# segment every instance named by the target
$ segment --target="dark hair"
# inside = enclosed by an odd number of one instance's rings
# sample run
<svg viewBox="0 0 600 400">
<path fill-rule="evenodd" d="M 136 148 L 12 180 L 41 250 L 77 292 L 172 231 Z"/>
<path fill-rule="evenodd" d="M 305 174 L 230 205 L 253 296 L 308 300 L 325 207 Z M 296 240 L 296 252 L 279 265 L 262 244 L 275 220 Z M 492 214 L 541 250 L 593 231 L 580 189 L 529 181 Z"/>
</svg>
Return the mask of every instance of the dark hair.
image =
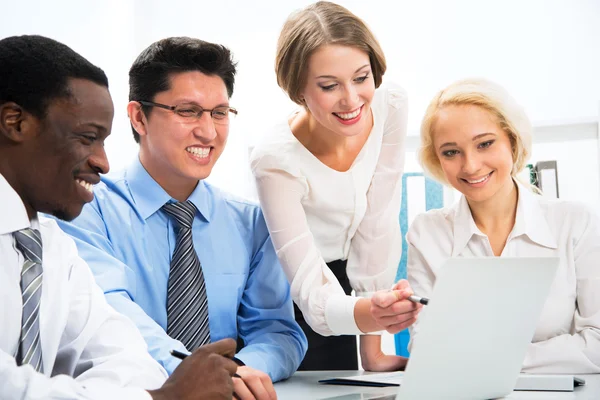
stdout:
<svg viewBox="0 0 600 400">
<path fill-rule="evenodd" d="M 103 70 L 94 65 L 82 56 L 67 46 L 50 38 L 36 35 L 11 36 L 0 40 L 0 104 L 14 102 L 38 118 L 44 118 L 49 104 L 53 99 L 70 96 L 68 82 L 70 78 L 79 78 L 88 80 L 108 88 L 108 80 Z"/>
<path fill-rule="evenodd" d="M 154 42 L 137 57 L 129 71 L 129 85 L 130 89 L 129 96 L 129 101 L 152 101 L 157 93 L 169 90 L 170 86 L 170 76 L 174 73 L 197 71 L 207 75 L 215 75 L 221 78 L 226 86 L 229 98 L 233 94 L 236 65 L 232 59 L 231 52 L 225 46 L 187 37 L 171 37 Z M 139 135 L 132 126 L 134 140 L 139 143 Z M 147 116 L 151 107 L 142 106 L 142 110 Z"/>
</svg>

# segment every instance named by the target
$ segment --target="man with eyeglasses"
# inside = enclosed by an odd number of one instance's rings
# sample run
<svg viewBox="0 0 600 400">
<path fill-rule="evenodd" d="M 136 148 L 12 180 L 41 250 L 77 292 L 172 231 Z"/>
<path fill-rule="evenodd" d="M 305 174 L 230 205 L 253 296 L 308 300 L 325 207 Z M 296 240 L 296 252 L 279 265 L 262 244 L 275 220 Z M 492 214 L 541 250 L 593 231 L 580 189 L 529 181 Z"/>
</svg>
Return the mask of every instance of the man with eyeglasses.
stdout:
<svg viewBox="0 0 600 400">
<path fill-rule="evenodd" d="M 239 377 L 234 377 L 234 390 L 240 399 L 276 399 L 272 382 L 289 377 L 298 367 L 306 351 L 306 338 L 294 318 L 289 286 L 275 254 L 261 210 L 258 206 L 232 197 L 205 182 L 226 144 L 230 121 L 238 112 L 228 104 L 233 91 L 236 68 L 228 49 L 223 46 L 185 37 L 161 39 L 140 53 L 130 69 L 130 100 L 127 109 L 136 142 L 140 145 L 139 155 L 125 171 L 102 177 L 102 182 L 94 187 L 95 199 L 84 207 L 81 216 L 69 223 L 61 223 L 61 227 L 75 239 L 81 255 L 89 264 L 108 301 L 113 307 L 133 320 L 145 338 L 151 355 L 171 374 L 181 361 L 171 355 L 170 351 L 190 352 L 204 344 L 224 338 L 236 338 L 244 345 L 236 354 Z"/>
</svg>

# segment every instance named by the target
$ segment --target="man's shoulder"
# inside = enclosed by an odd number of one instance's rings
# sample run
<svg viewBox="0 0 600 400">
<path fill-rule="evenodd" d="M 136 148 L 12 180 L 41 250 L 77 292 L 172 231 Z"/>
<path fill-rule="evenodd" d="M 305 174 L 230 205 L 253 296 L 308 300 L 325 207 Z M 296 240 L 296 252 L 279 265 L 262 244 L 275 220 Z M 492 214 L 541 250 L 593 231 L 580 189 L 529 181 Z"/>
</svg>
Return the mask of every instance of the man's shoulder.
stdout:
<svg viewBox="0 0 600 400">
<path fill-rule="evenodd" d="M 234 211 L 246 213 L 253 216 L 261 212 L 259 202 L 256 200 L 226 191 L 218 187 L 208 183 L 205 184 L 212 197 L 215 204 L 219 203 L 228 209 Z"/>
<path fill-rule="evenodd" d="M 94 186 L 93 191 L 94 197 L 91 202 L 85 204 L 79 216 L 72 221 L 68 222 L 59 222 L 59 226 L 73 236 L 73 233 L 69 229 L 70 226 L 76 226 L 82 228 L 89 229 L 92 227 L 97 228 L 103 231 L 113 229 L 121 229 L 123 223 L 131 213 L 135 206 L 133 199 L 127 187 L 127 183 L 122 171 L 116 173 L 102 176 L 100 182 Z"/>
<path fill-rule="evenodd" d="M 109 209 L 113 212 L 126 206 L 126 210 L 133 205 L 133 200 L 130 192 L 128 189 L 128 183 L 123 170 L 112 174 L 101 176 L 101 181 L 93 187 L 94 197 L 93 201 L 85 206 L 84 208 L 93 207 L 101 214 L 103 209 Z"/>
<path fill-rule="evenodd" d="M 94 186 L 94 195 L 99 194 L 103 198 L 116 196 L 117 197 L 122 197 L 127 192 L 124 190 L 127 186 L 127 182 L 125 170 L 121 170 L 113 173 L 106 174 L 101 176 L 101 180 L 98 184 Z"/>
<path fill-rule="evenodd" d="M 72 238 L 68 234 L 63 231 L 55 219 L 55 217 L 47 216 L 39 213 L 39 224 L 42 237 L 42 241 L 45 246 L 52 248 L 54 253 L 64 255 L 76 248 Z"/>
<path fill-rule="evenodd" d="M 218 215 L 229 219 L 237 224 L 241 230 L 248 231 L 254 235 L 258 234 L 260 231 L 264 231 L 268 236 L 268 231 L 266 231 L 266 225 L 262 211 L 258 201 L 253 199 L 229 192 L 207 183 L 205 184 L 211 195 L 214 206 L 217 210 Z"/>
</svg>

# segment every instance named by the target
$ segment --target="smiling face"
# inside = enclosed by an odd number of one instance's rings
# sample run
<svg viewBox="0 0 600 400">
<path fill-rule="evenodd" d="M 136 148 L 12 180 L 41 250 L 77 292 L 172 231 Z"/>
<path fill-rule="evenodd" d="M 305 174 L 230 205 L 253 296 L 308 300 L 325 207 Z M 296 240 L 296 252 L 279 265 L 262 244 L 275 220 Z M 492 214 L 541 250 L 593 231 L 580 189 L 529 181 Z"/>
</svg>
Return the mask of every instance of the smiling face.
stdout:
<svg viewBox="0 0 600 400">
<path fill-rule="evenodd" d="M 153 107 L 146 118 L 138 102 L 130 102 L 128 106 L 129 116 L 134 127 L 140 135 L 140 160 L 147 171 L 171 196 L 179 200 L 186 199 L 200 180 L 207 178 L 223 150 L 227 141 L 229 130 L 229 124 L 215 124 L 209 112 L 203 112 L 200 118 L 183 118 L 171 111 L 163 108 Z M 225 84 L 219 76 L 206 75 L 197 71 L 176 73 L 170 77 L 170 89 L 159 93 L 152 99 L 143 99 L 170 106 L 189 104 L 202 107 L 209 110 L 219 106 L 229 106 L 229 99 Z"/>
<path fill-rule="evenodd" d="M 438 111 L 437 117 L 432 129 L 434 147 L 442 169 L 447 180 L 453 187 L 465 195 L 470 202 L 481 202 L 489 200 L 497 194 L 512 190 L 512 183 L 511 172 L 513 168 L 512 146 L 508 135 L 498 124 L 494 116 L 484 109 L 473 105 L 462 105 L 458 106 L 446 106 Z"/>
<path fill-rule="evenodd" d="M 19 155 L 15 155 L 15 165 L 21 165 L 15 179 L 11 183 L 22 199 L 31 218 L 36 211 L 47 213 L 68 221 L 78 216 L 84 204 L 93 200 L 92 185 L 100 181 L 99 174 L 108 172 L 109 167 L 104 147 L 104 140 L 110 134 L 114 112 L 113 104 L 107 88 L 87 80 L 79 79 L 71 79 L 68 86 L 71 96 L 52 100 L 46 109 L 46 116 L 41 120 L 29 115 L 21 125 L 25 139 L 20 146 Z"/>
<path fill-rule="evenodd" d="M 375 87 L 368 53 L 354 47 L 337 45 L 324 45 L 315 51 L 311 56 L 308 63 L 306 85 L 301 94 L 314 121 L 325 130 L 344 137 L 356 136 L 371 128 L 370 107 L 375 91 Z"/>
</svg>

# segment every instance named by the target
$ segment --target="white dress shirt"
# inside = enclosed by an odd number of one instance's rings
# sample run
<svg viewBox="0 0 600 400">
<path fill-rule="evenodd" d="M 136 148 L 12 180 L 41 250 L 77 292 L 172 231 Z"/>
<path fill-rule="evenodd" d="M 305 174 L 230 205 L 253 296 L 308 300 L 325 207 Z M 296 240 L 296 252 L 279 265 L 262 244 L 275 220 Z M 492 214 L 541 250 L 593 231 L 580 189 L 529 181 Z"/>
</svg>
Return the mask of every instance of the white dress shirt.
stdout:
<svg viewBox="0 0 600 400">
<path fill-rule="evenodd" d="M 515 224 L 500 257 L 560 257 L 560 264 L 523 365 L 523 372 L 536 373 L 600 373 L 600 221 L 597 215 L 583 205 L 574 202 L 546 199 L 518 183 L 518 201 Z M 477 257 L 494 255 L 488 239 L 476 226 L 464 195 L 454 206 L 425 213 L 416 217 L 407 234 L 408 250 L 408 278 L 415 293 L 421 296 L 430 296 L 440 268 L 446 259 L 452 257 Z M 416 340 L 419 326 L 418 320 L 411 329 L 411 342 Z"/>
<path fill-rule="evenodd" d="M 251 157 L 251 166 L 256 179 L 259 196 L 269 230 L 280 261 L 291 284 L 291 296 L 303 313 L 305 319 L 314 331 L 322 335 L 361 334 L 354 319 L 354 307 L 358 298 L 346 295 L 326 262 L 347 259 L 347 272 L 351 286 L 358 296 L 369 296 L 376 290 L 389 289 L 395 277 L 401 253 L 401 239 L 398 218 L 399 213 L 407 118 L 407 96 L 403 89 L 394 85 L 384 85 L 376 90 L 371 107 L 374 119 L 373 127 L 369 137 L 349 170 L 340 172 L 325 165 L 301 144 L 293 134 L 287 121 L 277 126 L 254 150 Z"/>
<path fill-rule="evenodd" d="M 0 399 L 150 399 L 150 394 L 142 389 L 155 389 L 161 386 L 167 376 L 163 368 L 148 355 L 145 342 L 136 328 L 129 320 L 117 313 L 107 304 L 88 267 L 78 255 L 73 240 L 61 231 L 54 220 L 44 218 L 29 220 L 23 202 L 1 174 L 0 177 L 0 304 Z M 12 232 L 29 227 L 40 230 L 43 246 L 43 277 L 41 301 L 39 314 L 40 337 L 43 361 L 43 374 L 37 372 L 29 365 L 17 366 L 14 356 L 17 352 L 20 338 L 22 313 L 22 298 L 20 284 L 20 274 L 25 259 L 16 248 Z"/>
</svg>

